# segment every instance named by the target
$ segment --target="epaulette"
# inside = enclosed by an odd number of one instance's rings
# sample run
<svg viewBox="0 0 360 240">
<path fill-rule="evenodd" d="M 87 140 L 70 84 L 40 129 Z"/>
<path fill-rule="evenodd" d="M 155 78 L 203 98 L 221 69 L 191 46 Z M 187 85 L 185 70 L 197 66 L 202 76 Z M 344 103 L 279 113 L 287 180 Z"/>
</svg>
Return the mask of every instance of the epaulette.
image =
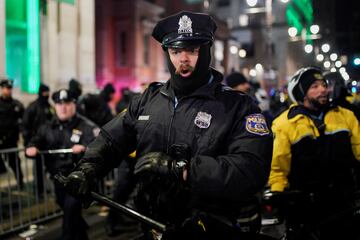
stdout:
<svg viewBox="0 0 360 240">
<path fill-rule="evenodd" d="M 165 83 L 157 82 L 153 82 L 149 84 L 148 88 L 152 90 L 155 90 L 163 86 L 164 84 Z"/>
<path fill-rule="evenodd" d="M 234 89 L 226 85 L 223 85 L 222 83 L 221 87 L 221 91 L 224 92 L 234 92 L 239 94 L 240 95 L 244 95 L 246 94 L 242 92 Z"/>
<path fill-rule="evenodd" d="M 234 89 L 226 85 L 221 85 L 221 90 L 224 91 L 236 91 Z"/>
</svg>

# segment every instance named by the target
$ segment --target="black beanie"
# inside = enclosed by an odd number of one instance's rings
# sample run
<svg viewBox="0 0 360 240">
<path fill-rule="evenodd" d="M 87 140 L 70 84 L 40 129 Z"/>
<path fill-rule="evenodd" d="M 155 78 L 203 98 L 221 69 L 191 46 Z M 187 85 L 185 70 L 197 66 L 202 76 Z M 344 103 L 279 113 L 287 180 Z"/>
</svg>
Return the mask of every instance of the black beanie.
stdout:
<svg viewBox="0 0 360 240">
<path fill-rule="evenodd" d="M 107 95 L 109 95 L 115 93 L 115 90 L 112 84 L 111 83 L 107 83 L 103 89 L 103 92 Z"/>
<path fill-rule="evenodd" d="M 234 72 L 230 74 L 226 77 L 226 83 L 229 87 L 233 88 L 239 85 L 244 83 L 248 83 L 248 81 L 244 75 L 242 73 L 238 72 Z"/>
<path fill-rule="evenodd" d="M 39 96 L 40 95 L 44 92 L 49 92 L 49 87 L 46 85 L 42 83 L 40 83 L 39 89 L 38 92 Z"/>
<path fill-rule="evenodd" d="M 302 102 L 308 90 L 313 83 L 318 80 L 322 80 L 322 81 L 326 82 L 325 78 L 324 78 L 320 69 L 313 68 L 304 72 L 300 77 L 298 87 L 295 89 L 294 93 L 294 97 Z"/>
</svg>

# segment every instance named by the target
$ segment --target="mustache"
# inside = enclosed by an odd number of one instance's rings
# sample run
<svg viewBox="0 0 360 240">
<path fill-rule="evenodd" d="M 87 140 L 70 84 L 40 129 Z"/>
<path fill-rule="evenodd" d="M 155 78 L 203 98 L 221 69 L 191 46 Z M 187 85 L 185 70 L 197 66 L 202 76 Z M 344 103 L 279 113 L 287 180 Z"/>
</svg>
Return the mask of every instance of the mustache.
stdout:
<svg viewBox="0 0 360 240">
<path fill-rule="evenodd" d="M 191 66 L 187 64 L 180 64 L 176 69 L 175 74 L 179 75 L 181 73 L 179 72 L 186 71 L 192 72 L 194 71 L 194 67 Z"/>
</svg>

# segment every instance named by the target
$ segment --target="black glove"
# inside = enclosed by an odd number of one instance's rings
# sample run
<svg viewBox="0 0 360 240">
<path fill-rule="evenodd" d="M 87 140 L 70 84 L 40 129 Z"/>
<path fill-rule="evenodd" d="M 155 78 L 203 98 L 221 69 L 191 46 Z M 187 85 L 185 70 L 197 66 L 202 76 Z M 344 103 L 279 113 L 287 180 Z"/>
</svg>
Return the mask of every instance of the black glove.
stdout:
<svg viewBox="0 0 360 240">
<path fill-rule="evenodd" d="M 162 152 L 150 152 L 139 158 L 136 163 L 134 171 L 135 174 L 139 174 L 152 173 L 160 177 L 169 178 L 174 178 L 181 181 L 184 181 L 183 176 L 183 172 L 186 168 L 188 164 L 186 160 L 180 159 L 182 160 L 176 160 L 172 158 L 168 155 Z"/>
<path fill-rule="evenodd" d="M 59 183 L 63 185 L 68 193 L 74 197 L 82 201 L 83 203 L 83 207 L 87 209 L 90 205 L 92 201 L 90 195 L 90 191 L 92 184 L 86 179 L 85 174 L 81 171 L 75 171 L 71 173 L 66 177 L 60 173 L 56 174 L 54 177 Z"/>
</svg>

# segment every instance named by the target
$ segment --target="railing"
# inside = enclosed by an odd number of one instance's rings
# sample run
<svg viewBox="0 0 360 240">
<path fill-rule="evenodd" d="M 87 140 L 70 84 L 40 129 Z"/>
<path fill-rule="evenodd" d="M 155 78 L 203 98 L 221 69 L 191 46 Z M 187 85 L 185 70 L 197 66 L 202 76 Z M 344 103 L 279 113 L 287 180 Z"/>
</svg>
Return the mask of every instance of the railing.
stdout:
<svg viewBox="0 0 360 240">
<path fill-rule="evenodd" d="M 55 193 L 53 183 L 45 167 L 44 162 L 46 154 L 62 154 L 71 153 L 72 149 L 60 149 L 41 151 L 36 158 L 26 158 L 24 152 L 25 149 L 17 148 L 0 149 L 0 161 L 4 161 L 7 172 L 0 174 L 0 238 L 11 233 L 25 229 L 34 224 L 39 224 L 58 217 L 62 215 L 62 211 L 56 203 Z M 114 184 L 114 179 L 117 179 L 117 171 L 113 170 L 105 179 L 99 187 L 99 191 L 107 195 L 111 195 Z M 15 158 L 16 168 L 15 174 L 10 167 L 9 161 L 14 161 Z M 23 174 L 23 184 L 20 184 L 21 180 L 18 178 Z M 18 173 L 21 168 L 22 174 Z"/>
</svg>

